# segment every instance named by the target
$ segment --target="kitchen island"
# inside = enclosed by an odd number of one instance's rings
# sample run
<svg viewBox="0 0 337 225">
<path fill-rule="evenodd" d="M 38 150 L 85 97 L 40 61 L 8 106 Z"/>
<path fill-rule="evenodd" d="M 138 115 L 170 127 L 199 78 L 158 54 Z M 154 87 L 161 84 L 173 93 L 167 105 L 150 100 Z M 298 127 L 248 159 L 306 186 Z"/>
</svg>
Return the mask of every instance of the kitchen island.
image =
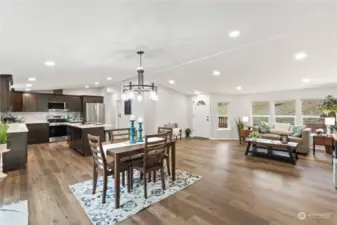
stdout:
<svg viewBox="0 0 337 225">
<path fill-rule="evenodd" d="M 91 151 L 89 145 L 87 136 L 89 134 L 97 136 L 101 137 L 101 141 L 105 141 L 105 136 L 104 134 L 105 130 L 111 129 L 111 126 L 103 124 L 99 125 L 93 124 L 69 123 L 68 123 L 67 130 L 67 140 L 69 147 L 70 147 L 77 152 L 84 156 L 91 155 Z"/>
<path fill-rule="evenodd" d="M 22 123 L 12 123 L 14 124 L 9 124 L 9 127 L 7 132 L 8 136 L 8 140 L 7 147 L 10 151 L 5 154 L 3 154 L 3 168 L 4 172 L 16 170 L 25 168 L 27 161 L 27 150 L 28 134 L 28 130 L 26 124 Z"/>
</svg>

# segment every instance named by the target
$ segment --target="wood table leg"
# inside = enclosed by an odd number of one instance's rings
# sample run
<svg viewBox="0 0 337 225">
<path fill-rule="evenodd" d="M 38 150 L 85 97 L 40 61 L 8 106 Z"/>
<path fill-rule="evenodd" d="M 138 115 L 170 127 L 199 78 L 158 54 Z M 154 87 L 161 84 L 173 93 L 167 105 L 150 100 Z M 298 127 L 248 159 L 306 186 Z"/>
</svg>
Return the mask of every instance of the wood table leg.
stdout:
<svg viewBox="0 0 337 225">
<path fill-rule="evenodd" d="M 115 154 L 114 157 L 114 170 L 115 188 L 115 207 L 116 209 L 120 207 L 120 167 L 120 159 L 119 155 Z"/>
<path fill-rule="evenodd" d="M 176 142 L 172 142 L 171 157 L 171 163 L 172 177 L 172 181 L 175 181 L 175 174 L 176 176 L 175 172 L 176 166 L 175 167 L 176 161 L 175 153 L 176 149 Z"/>
<path fill-rule="evenodd" d="M 251 143 L 252 142 L 247 142 L 247 148 L 246 146 L 245 156 L 247 156 L 250 149 Z"/>
<path fill-rule="evenodd" d="M 288 147 L 287 151 L 288 149 L 288 151 L 291 163 L 295 165 L 296 164 L 296 160 L 293 156 L 293 152 L 291 148 Z"/>
</svg>

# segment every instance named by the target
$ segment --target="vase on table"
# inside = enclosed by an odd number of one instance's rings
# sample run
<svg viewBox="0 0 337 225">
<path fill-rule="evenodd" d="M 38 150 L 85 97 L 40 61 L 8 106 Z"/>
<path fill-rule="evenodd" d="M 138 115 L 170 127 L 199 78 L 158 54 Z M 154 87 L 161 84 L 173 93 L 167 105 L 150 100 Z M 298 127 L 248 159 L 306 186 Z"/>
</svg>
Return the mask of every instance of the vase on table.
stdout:
<svg viewBox="0 0 337 225">
<path fill-rule="evenodd" d="M 144 142 L 143 139 L 142 135 L 143 129 L 143 125 L 142 127 L 143 123 L 143 118 L 141 117 L 138 118 L 139 130 L 138 128 L 139 133 L 139 137 L 138 142 Z"/>
<path fill-rule="evenodd" d="M 130 124 L 131 122 L 130 129 L 130 142 L 131 144 L 135 144 L 136 143 L 135 138 L 135 128 L 134 124 L 135 120 L 135 116 L 133 115 L 131 115 L 130 118 Z"/>
</svg>

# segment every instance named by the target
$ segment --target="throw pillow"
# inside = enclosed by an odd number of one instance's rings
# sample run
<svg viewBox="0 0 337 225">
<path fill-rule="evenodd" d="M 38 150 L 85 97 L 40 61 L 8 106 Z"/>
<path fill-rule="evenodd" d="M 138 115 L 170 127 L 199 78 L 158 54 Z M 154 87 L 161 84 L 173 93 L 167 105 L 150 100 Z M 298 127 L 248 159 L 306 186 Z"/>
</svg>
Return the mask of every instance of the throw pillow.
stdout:
<svg viewBox="0 0 337 225">
<path fill-rule="evenodd" d="M 275 122 L 274 125 L 274 129 L 276 130 L 280 130 L 289 131 L 290 129 L 290 124 L 288 123 L 279 123 Z"/>
<path fill-rule="evenodd" d="M 260 131 L 262 133 L 269 133 L 271 128 L 271 125 L 269 123 L 262 121 L 261 120 Z"/>
<path fill-rule="evenodd" d="M 300 138 L 302 137 L 302 133 L 306 126 L 300 125 L 298 126 L 293 126 L 292 129 L 292 134 L 289 136 L 296 137 L 300 137 Z"/>
<path fill-rule="evenodd" d="M 291 133 L 291 131 L 280 130 L 272 129 L 270 131 L 271 135 L 272 134 L 282 135 L 280 134 L 284 135 L 290 135 Z"/>
</svg>

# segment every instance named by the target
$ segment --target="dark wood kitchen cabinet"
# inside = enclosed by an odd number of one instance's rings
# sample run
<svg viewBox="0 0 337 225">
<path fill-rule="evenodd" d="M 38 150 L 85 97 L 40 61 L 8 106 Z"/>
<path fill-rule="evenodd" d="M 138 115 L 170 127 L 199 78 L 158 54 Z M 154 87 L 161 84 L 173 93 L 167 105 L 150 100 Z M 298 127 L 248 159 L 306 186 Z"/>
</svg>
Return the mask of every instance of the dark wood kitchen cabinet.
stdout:
<svg viewBox="0 0 337 225">
<path fill-rule="evenodd" d="M 82 108 L 81 107 L 81 97 L 79 96 L 67 96 L 66 101 L 68 104 L 68 111 L 71 112 L 81 112 Z"/>
<path fill-rule="evenodd" d="M 37 111 L 38 112 L 48 112 L 48 108 L 49 96 L 51 95 L 45 94 L 39 94 L 38 98 Z"/>
<path fill-rule="evenodd" d="M 11 108 L 12 112 L 22 112 L 23 108 L 23 93 L 21 92 L 12 92 L 12 106 Z"/>
<path fill-rule="evenodd" d="M 26 125 L 28 129 L 28 144 L 35 144 L 48 143 L 49 141 L 49 124 L 47 123 L 39 123 L 35 124 L 26 124 Z"/>
<path fill-rule="evenodd" d="M 67 129 L 67 133 L 68 139 L 67 141 L 70 148 L 71 148 L 79 153 L 84 156 L 91 155 L 91 152 L 88 139 L 88 134 L 99 136 L 103 141 L 104 139 L 104 129 L 103 127 L 89 128 L 82 128 L 71 125 L 68 125 Z"/>
<path fill-rule="evenodd" d="M 13 80 L 12 75 L 6 74 L 1 74 L 0 77 L 0 112 L 6 112 L 10 111 L 11 107 L 11 102 L 12 98 L 11 96 L 12 92 L 11 85 L 13 85 Z"/>
<path fill-rule="evenodd" d="M 38 94 L 32 93 L 23 93 L 23 107 L 22 111 L 25 112 L 37 112 L 38 106 L 38 101 L 39 97 Z"/>
</svg>

